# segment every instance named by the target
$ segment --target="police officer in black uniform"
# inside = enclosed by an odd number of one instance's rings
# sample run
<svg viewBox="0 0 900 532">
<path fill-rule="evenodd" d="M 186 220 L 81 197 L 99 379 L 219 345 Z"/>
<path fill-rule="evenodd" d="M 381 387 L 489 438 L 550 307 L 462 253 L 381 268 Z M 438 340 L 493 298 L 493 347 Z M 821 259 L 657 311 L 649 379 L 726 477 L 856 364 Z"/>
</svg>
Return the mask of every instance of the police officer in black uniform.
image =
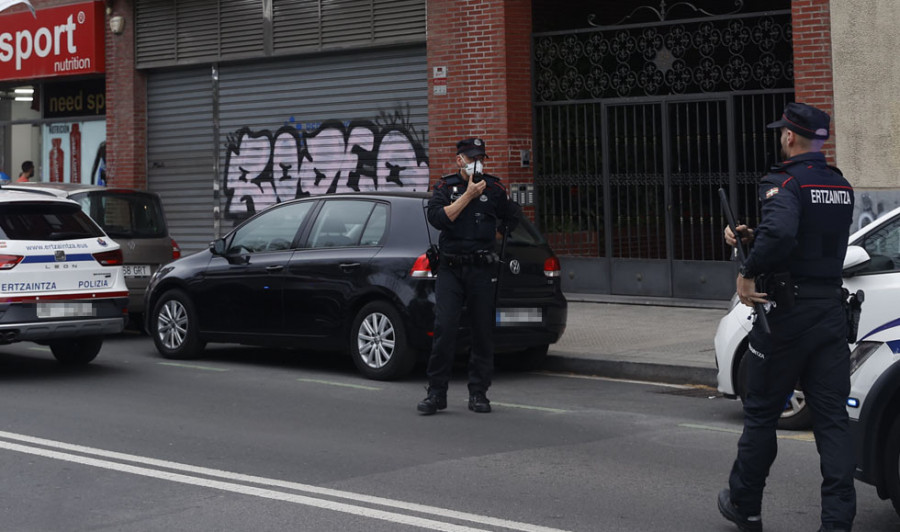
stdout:
<svg viewBox="0 0 900 532">
<path fill-rule="evenodd" d="M 718 494 L 719 512 L 743 531 L 762 531 L 761 506 L 764 484 L 777 452 L 776 425 L 786 402 L 798 380 L 812 414 L 823 479 L 821 487 L 821 530 L 850 530 L 855 516 L 856 500 L 853 478 L 855 465 L 846 404 L 850 389 L 849 370 L 848 328 L 841 287 L 842 264 L 846 251 L 854 203 L 853 188 L 837 169 L 827 165 L 820 148 L 829 135 L 830 118 L 824 111 L 802 103 L 789 103 L 781 119 L 767 126 L 780 129 L 780 141 L 785 161 L 775 165 L 758 186 L 762 210 L 761 223 L 754 232 L 742 225 L 736 228 L 743 241 L 753 244 L 737 279 L 737 294 L 744 305 L 775 301 L 767 316 L 772 333 L 766 335 L 757 319 L 750 334 L 747 386 L 744 427 L 729 480 L 729 487 Z M 724 240 L 733 246 L 736 242 L 733 232 L 726 228 Z"/>
<path fill-rule="evenodd" d="M 428 361 L 427 374 L 429 380 L 427 397 L 418 404 L 418 411 L 428 416 L 446 408 L 448 384 L 451 376 L 460 317 L 465 303 L 472 331 L 472 341 L 469 363 L 469 410 L 480 413 L 492 412 L 486 393 L 491 384 L 494 352 L 491 336 L 495 318 L 494 299 L 494 281 L 499 259 L 495 252 L 497 231 L 513 229 L 520 211 L 517 204 L 509 199 L 506 191 L 499 178 L 481 172 L 486 153 L 484 140 L 477 138 L 468 138 L 458 142 L 456 161 L 460 170 L 456 173 L 442 177 L 435 187 L 427 208 L 427 217 L 430 224 L 441 231 L 439 241 L 440 254 L 436 288 L 435 322 L 432 353 Z"/>
</svg>

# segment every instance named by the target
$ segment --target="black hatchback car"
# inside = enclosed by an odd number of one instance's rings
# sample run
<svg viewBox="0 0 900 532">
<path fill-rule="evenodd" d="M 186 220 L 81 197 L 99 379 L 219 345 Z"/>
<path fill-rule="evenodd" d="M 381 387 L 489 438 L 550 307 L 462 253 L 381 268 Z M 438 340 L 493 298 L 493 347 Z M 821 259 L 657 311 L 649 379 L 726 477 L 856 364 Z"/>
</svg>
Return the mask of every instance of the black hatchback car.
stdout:
<svg viewBox="0 0 900 532">
<path fill-rule="evenodd" d="M 438 236 L 424 218 L 429 193 L 360 193 L 311 197 L 282 202 L 248 219 L 223 238 L 210 243 L 210 249 L 172 262 L 158 270 L 151 280 L 146 299 L 147 328 L 159 352 L 166 358 L 191 358 L 199 356 L 207 342 L 224 342 L 263 346 L 295 347 L 349 352 L 360 371 L 368 378 L 386 380 L 405 376 L 430 349 L 434 318 L 434 281 L 425 252 Z M 524 365 L 537 366 L 566 329 L 567 303 L 560 288 L 560 263 L 542 236 L 524 217 L 508 239 L 501 274 L 494 336 L 496 352 L 513 352 Z M 464 315 L 461 321 L 460 348 L 465 349 L 470 329 Z"/>
</svg>

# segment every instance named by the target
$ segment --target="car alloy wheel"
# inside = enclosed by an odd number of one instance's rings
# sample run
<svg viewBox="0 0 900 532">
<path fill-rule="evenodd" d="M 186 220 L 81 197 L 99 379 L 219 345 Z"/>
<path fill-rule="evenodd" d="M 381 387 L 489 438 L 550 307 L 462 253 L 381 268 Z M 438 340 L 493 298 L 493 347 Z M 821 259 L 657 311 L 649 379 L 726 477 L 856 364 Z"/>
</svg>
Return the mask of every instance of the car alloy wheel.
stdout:
<svg viewBox="0 0 900 532">
<path fill-rule="evenodd" d="M 357 338 L 359 353 L 365 364 L 371 368 L 378 369 L 388 364 L 395 350 L 395 329 L 389 318 L 383 313 L 372 313 L 365 317 L 358 332 Z"/>
<path fill-rule="evenodd" d="M 198 334 L 196 314 L 192 303 L 188 295 L 181 290 L 173 289 L 163 294 L 155 304 L 151 323 L 151 327 L 155 329 L 151 333 L 157 349 L 164 357 L 172 359 L 184 359 L 196 357 L 205 348 L 205 342 L 200 339 Z"/>
<path fill-rule="evenodd" d="M 188 320 L 186 311 L 184 307 L 179 301 L 173 299 L 165 302 L 160 309 L 157 319 L 157 333 L 162 344 L 168 349 L 177 349 L 182 346 L 186 338 Z"/>
<path fill-rule="evenodd" d="M 399 314 L 389 303 L 382 301 L 375 301 L 367 304 L 357 313 L 351 332 L 351 352 L 355 364 L 362 374 L 369 378 L 379 380 L 388 380 L 407 375 L 414 365 L 416 360 L 415 354 L 407 342 L 405 328 Z"/>
</svg>

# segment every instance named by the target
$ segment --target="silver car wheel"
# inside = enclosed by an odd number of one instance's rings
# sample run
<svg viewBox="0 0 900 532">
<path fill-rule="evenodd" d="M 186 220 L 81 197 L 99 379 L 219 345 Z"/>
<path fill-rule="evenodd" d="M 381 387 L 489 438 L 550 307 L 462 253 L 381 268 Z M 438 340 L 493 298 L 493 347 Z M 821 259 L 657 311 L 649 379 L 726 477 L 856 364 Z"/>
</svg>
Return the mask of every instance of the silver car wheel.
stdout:
<svg viewBox="0 0 900 532">
<path fill-rule="evenodd" d="M 375 312 L 366 316 L 360 325 L 357 335 L 357 342 L 359 355 L 364 363 L 371 368 L 378 369 L 384 367 L 390 360 L 395 350 L 395 332 L 393 324 L 385 314 Z"/>
<path fill-rule="evenodd" d="M 187 334 L 188 320 L 187 311 L 184 306 L 180 301 L 174 299 L 170 299 L 163 304 L 159 311 L 157 320 L 157 334 L 162 344 L 168 349 L 178 349 L 184 344 Z"/>
<path fill-rule="evenodd" d="M 788 402 L 785 406 L 785 408 L 781 415 L 782 418 L 791 417 L 798 414 L 802 410 L 807 407 L 803 391 L 795 389 Z"/>
</svg>

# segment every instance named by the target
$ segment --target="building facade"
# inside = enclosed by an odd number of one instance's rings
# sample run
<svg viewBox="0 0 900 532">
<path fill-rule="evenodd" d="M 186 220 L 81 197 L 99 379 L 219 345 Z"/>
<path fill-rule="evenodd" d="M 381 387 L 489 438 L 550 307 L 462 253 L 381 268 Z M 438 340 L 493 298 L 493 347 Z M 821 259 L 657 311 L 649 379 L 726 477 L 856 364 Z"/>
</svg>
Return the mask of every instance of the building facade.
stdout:
<svg viewBox="0 0 900 532">
<path fill-rule="evenodd" d="M 777 138 L 764 128 L 788 101 L 805 101 L 833 113 L 834 133 L 825 151 L 869 197 L 869 211 L 860 203 L 862 221 L 891 207 L 898 185 L 889 170 L 897 157 L 899 120 L 889 93 L 898 74 L 897 59 L 886 55 L 892 32 L 876 30 L 898 20 L 900 9 L 890 0 L 876 0 L 879 12 L 823 0 L 654 1 L 442 0 L 111 0 L 92 2 L 32 0 L 35 16 L 21 5 L 0 14 L 0 162 L 0 170 L 28 157 L 40 163 L 37 179 L 51 180 L 51 157 L 80 138 L 82 163 L 76 174 L 54 171 L 53 176 L 148 189 L 162 195 L 173 235 L 187 252 L 197 250 L 261 208 L 297 196 L 357 190 L 426 190 L 439 176 L 452 171 L 455 141 L 466 136 L 484 137 L 490 157 L 487 170 L 503 178 L 514 198 L 524 205 L 561 257 L 567 290 L 642 296 L 727 299 L 733 289 L 734 265 L 720 237 L 723 222 L 716 189 L 726 187 L 741 219 L 756 220 L 755 181 L 777 157 Z M 103 67 L 82 74 L 8 73 L 23 53 L 24 32 L 36 35 L 43 20 L 58 8 L 96 13 Z M 54 113 L 81 94 L 97 97 L 101 82 L 104 112 L 89 116 Z M 18 87 L 35 89 L 42 99 L 27 106 L 9 98 Z M 858 82 L 867 64 L 883 73 L 864 90 Z M 59 85 L 80 93 L 57 94 Z M 36 39 L 42 54 L 49 41 Z"/>
</svg>

